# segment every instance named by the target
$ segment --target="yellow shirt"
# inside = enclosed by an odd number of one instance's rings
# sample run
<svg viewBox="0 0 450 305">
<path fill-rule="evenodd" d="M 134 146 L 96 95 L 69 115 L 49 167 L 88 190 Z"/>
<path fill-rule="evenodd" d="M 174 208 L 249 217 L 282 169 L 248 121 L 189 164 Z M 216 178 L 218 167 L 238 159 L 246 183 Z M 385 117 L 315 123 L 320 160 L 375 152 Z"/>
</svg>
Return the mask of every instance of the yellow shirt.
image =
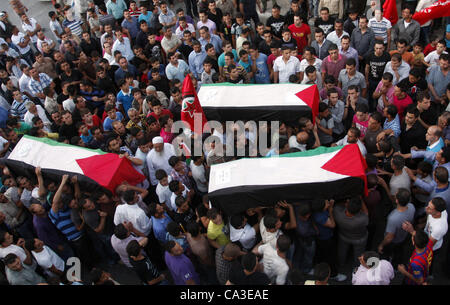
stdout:
<svg viewBox="0 0 450 305">
<path fill-rule="evenodd" d="M 220 246 L 224 246 L 230 242 L 229 238 L 225 235 L 223 231 L 224 225 L 223 223 L 219 225 L 214 224 L 211 220 L 208 225 L 207 233 L 207 237 L 212 240 L 215 240 Z"/>
</svg>

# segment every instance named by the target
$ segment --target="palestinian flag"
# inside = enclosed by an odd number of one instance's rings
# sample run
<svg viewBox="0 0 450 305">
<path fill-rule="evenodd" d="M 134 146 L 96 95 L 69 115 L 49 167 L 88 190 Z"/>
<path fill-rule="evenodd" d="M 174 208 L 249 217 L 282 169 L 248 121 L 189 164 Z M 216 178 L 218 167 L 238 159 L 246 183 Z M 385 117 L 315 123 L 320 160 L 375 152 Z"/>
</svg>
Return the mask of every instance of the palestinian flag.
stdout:
<svg viewBox="0 0 450 305">
<path fill-rule="evenodd" d="M 305 152 L 286 154 L 269 158 L 251 158 L 213 165 L 211 168 L 208 197 L 214 205 L 218 206 L 228 215 L 242 212 L 249 208 L 260 206 L 272 206 L 281 199 L 293 202 L 317 198 L 330 199 L 340 199 L 367 194 L 365 170 L 367 166 L 356 143 L 348 145 L 328 148 L 322 147 Z"/>
<path fill-rule="evenodd" d="M 214 120 L 222 122 L 229 121 L 282 121 L 290 123 L 296 123 L 301 116 L 309 116 L 313 121 L 318 112 L 319 98 L 319 93 L 316 85 L 303 85 L 287 83 L 285 84 L 241 84 L 222 83 L 220 84 L 210 84 L 202 85 L 198 94 L 201 106 L 208 120 Z"/>
<path fill-rule="evenodd" d="M 414 19 L 420 23 L 422 25 L 430 20 L 450 16 L 450 0 L 439 0 L 427 7 L 422 9 L 421 11 L 415 13 L 412 17 Z"/>
<path fill-rule="evenodd" d="M 43 177 L 59 182 L 63 174 L 77 175 L 80 186 L 86 190 L 91 191 L 100 186 L 108 189 L 114 193 L 117 186 L 125 181 L 132 185 L 136 185 L 146 179 L 143 175 L 136 171 L 129 160 L 125 158 L 120 158 L 117 154 L 107 153 L 100 150 L 95 150 L 71 145 L 54 141 L 47 138 L 38 138 L 24 135 L 6 160 L 6 164 L 12 173 L 16 175 L 28 176 L 34 180 L 35 176 L 35 167 L 41 166 Z"/>
</svg>

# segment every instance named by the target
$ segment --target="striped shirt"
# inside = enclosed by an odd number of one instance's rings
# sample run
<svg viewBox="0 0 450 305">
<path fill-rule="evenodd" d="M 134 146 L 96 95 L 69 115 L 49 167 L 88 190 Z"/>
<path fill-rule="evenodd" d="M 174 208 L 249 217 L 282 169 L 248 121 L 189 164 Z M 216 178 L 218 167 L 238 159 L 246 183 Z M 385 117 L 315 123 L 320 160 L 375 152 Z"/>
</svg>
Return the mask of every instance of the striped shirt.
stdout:
<svg viewBox="0 0 450 305">
<path fill-rule="evenodd" d="M 10 110 L 10 114 L 13 116 L 20 117 L 20 120 L 24 120 L 24 116 L 27 111 L 25 104 L 29 99 L 24 94 L 22 97 L 22 102 L 19 102 L 15 100 L 13 102 Z"/>
<path fill-rule="evenodd" d="M 71 21 L 67 20 L 69 19 L 64 19 L 63 24 L 62 22 L 63 27 L 68 27 L 74 35 L 76 35 L 80 37 L 82 36 L 82 30 L 83 32 L 81 25 L 84 23 L 80 20 L 75 19 Z"/>
<path fill-rule="evenodd" d="M 53 223 L 66 237 L 70 241 L 76 240 L 82 236 L 81 232 L 77 230 L 74 224 L 71 219 L 71 209 L 67 207 L 63 210 L 59 210 L 56 214 L 51 208 L 49 212 L 49 217 Z"/>
<path fill-rule="evenodd" d="M 433 244 L 430 239 L 425 249 L 422 253 L 417 253 L 415 248 L 412 254 L 410 260 L 408 267 L 408 272 L 413 275 L 414 278 L 417 279 L 423 278 L 424 280 L 427 278 L 429 269 L 433 258 Z M 406 277 L 406 283 L 410 285 L 417 285 L 417 283 L 413 281 Z"/>
<path fill-rule="evenodd" d="M 45 73 L 39 73 L 39 81 L 38 81 L 33 78 L 30 79 L 29 86 L 30 89 L 32 94 L 35 95 L 39 93 L 43 93 L 43 89 L 50 85 L 50 84 L 52 81 L 52 79 Z"/>
<path fill-rule="evenodd" d="M 387 35 L 387 31 L 392 28 L 391 22 L 387 19 L 384 16 L 381 21 L 377 21 L 376 18 L 371 18 L 368 23 L 368 27 L 372 28 L 373 31 L 375 36 L 379 36 L 383 38 L 383 43 L 387 43 L 388 36 Z"/>
</svg>

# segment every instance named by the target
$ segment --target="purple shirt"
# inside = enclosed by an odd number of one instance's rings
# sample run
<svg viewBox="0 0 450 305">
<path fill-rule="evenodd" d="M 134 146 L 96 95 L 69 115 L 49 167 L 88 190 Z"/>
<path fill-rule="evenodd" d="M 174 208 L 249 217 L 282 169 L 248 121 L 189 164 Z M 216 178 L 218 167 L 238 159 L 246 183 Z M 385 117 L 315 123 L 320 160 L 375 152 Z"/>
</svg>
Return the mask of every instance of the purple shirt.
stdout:
<svg viewBox="0 0 450 305">
<path fill-rule="evenodd" d="M 186 280 L 193 280 L 197 285 L 200 284 L 199 277 L 195 270 L 194 266 L 188 257 L 184 254 L 177 256 L 170 255 L 166 250 L 165 255 L 165 260 L 166 264 L 170 271 L 174 281 L 176 285 L 186 285 Z"/>
<path fill-rule="evenodd" d="M 342 55 L 340 53 L 338 59 L 336 63 L 330 61 L 330 56 L 328 56 L 323 60 L 321 68 L 322 72 L 324 72 L 326 76 L 327 75 L 333 75 L 336 81 L 337 79 L 338 81 L 339 74 L 341 70 L 345 68 L 345 63 L 347 59 L 345 55 Z"/>
<path fill-rule="evenodd" d="M 52 250 L 56 250 L 58 245 L 61 245 L 65 243 L 64 239 L 59 235 L 59 231 L 51 221 L 48 216 L 43 217 L 39 217 L 35 215 L 33 217 L 33 225 L 36 232 L 38 238 L 43 241 L 45 245 L 49 246 Z"/>
</svg>

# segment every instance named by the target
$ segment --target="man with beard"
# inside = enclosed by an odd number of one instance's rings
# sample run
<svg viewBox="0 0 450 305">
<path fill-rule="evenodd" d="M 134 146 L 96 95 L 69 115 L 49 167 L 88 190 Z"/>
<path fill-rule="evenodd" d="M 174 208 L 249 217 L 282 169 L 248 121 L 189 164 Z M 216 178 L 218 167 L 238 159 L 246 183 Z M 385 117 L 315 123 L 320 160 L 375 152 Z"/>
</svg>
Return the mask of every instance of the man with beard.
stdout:
<svg viewBox="0 0 450 305">
<path fill-rule="evenodd" d="M 168 161 L 170 157 L 175 155 L 175 151 L 173 145 L 169 143 L 164 143 L 163 138 L 159 136 L 152 139 L 153 149 L 147 154 L 146 158 L 147 166 L 149 171 L 149 175 L 150 181 L 153 186 L 157 185 L 158 181 L 155 176 L 156 170 L 161 169 L 165 170 L 167 174 L 172 171 L 172 169 Z"/>
</svg>

